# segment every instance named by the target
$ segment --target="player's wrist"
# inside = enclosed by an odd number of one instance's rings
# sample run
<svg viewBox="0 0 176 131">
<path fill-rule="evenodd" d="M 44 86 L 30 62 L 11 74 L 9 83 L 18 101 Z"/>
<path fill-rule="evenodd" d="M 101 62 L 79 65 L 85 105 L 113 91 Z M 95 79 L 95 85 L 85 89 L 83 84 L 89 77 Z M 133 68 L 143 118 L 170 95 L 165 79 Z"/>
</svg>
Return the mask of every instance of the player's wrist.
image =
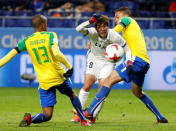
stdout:
<svg viewBox="0 0 176 131">
<path fill-rule="evenodd" d="M 91 17 L 89 20 L 89 23 L 92 24 L 95 22 L 95 17 Z"/>
<path fill-rule="evenodd" d="M 133 64 L 131 60 L 127 60 L 126 65 L 126 67 L 131 66 L 133 66 Z"/>
</svg>

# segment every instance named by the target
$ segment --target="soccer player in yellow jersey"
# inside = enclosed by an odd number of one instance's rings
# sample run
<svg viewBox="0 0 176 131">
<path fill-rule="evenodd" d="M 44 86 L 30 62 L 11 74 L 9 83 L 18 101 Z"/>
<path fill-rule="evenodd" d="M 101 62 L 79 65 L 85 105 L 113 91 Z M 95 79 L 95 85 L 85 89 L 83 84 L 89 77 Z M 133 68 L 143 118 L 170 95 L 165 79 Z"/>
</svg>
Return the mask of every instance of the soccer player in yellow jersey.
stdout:
<svg viewBox="0 0 176 131">
<path fill-rule="evenodd" d="M 40 100 L 41 106 L 43 110 L 43 113 L 39 113 L 31 117 L 31 113 L 25 113 L 23 120 L 21 121 L 19 126 L 28 126 L 32 123 L 39 123 L 43 122 L 48 121 L 51 119 L 53 112 L 54 106 L 56 103 L 56 90 L 60 91 L 63 94 L 67 95 L 70 99 L 73 105 L 77 111 L 81 120 L 81 126 L 87 126 L 89 125 L 85 119 L 80 101 L 72 89 L 72 85 L 70 80 L 68 77 L 72 76 L 73 71 L 72 67 L 66 59 L 64 55 L 60 52 L 58 45 L 58 41 L 57 36 L 54 32 L 47 32 L 47 19 L 45 16 L 41 15 L 37 15 L 32 18 L 32 22 L 34 29 L 34 34 L 26 38 L 20 42 L 18 43 L 17 47 L 11 50 L 5 57 L 0 60 L 0 68 L 4 65 L 20 52 L 27 50 L 32 60 L 33 65 L 36 73 L 37 73 L 39 81 L 39 88 Z M 60 63 L 64 64 L 68 69 L 66 73 L 63 67 L 62 67 Z"/>
<path fill-rule="evenodd" d="M 128 46 L 131 50 L 132 56 L 132 61 L 127 61 L 124 63 L 115 68 L 115 69 L 104 81 L 103 85 L 101 89 L 92 102 L 88 109 L 84 112 L 86 117 L 90 118 L 97 107 L 108 95 L 111 89 L 111 88 L 114 84 L 119 82 L 123 80 L 128 83 L 131 82 L 131 86 L 133 94 L 137 97 L 145 104 L 147 108 L 153 112 L 156 117 L 158 123 L 168 123 L 168 121 L 159 111 L 152 101 L 142 90 L 142 86 L 144 81 L 145 75 L 147 72 L 150 66 L 149 56 L 148 56 L 145 42 L 143 34 L 139 26 L 136 21 L 132 18 L 131 19 L 131 14 L 130 10 L 126 7 L 122 7 L 118 9 L 117 9 L 115 13 L 115 18 L 117 25 L 114 29 L 118 33 L 122 32 L 124 39 L 125 39 Z"/>
</svg>

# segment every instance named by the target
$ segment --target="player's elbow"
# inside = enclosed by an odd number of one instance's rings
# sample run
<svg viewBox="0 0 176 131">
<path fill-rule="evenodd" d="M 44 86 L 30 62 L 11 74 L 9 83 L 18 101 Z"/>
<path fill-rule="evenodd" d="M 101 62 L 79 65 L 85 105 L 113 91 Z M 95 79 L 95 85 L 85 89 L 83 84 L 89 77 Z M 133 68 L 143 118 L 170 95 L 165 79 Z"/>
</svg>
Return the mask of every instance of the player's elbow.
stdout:
<svg viewBox="0 0 176 131">
<path fill-rule="evenodd" d="M 81 29 L 78 25 L 76 28 L 77 33 L 78 31 L 79 33 Z"/>
</svg>

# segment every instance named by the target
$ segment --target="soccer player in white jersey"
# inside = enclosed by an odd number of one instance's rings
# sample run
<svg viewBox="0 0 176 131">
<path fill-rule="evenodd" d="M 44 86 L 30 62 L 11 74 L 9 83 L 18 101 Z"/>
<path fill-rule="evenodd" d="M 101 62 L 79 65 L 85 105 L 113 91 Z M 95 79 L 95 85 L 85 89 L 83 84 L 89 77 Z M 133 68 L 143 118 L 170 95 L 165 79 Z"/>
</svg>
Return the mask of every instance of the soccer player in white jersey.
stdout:
<svg viewBox="0 0 176 131">
<path fill-rule="evenodd" d="M 79 98 L 83 107 L 84 107 L 85 104 L 88 98 L 89 92 L 96 80 L 98 80 L 99 84 L 99 87 L 101 87 L 104 80 L 113 70 L 114 64 L 108 61 L 107 60 L 104 55 L 105 49 L 109 44 L 116 43 L 122 46 L 123 47 L 126 54 L 126 59 L 130 61 L 131 61 L 131 52 L 127 45 L 126 45 L 125 41 L 117 32 L 112 29 L 109 29 L 109 19 L 107 16 L 103 15 L 94 14 L 91 18 L 90 20 L 84 22 L 76 27 L 76 30 L 90 39 L 91 47 L 90 45 L 90 50 L 87 57 L 87 64 L 85 77 L 84 84 L 83 88 L 81 89 L 79 94 Z M 95 123 L 96 118 L 102 107 L 104 103 L 104 101 L 103 101 L 96 110 L 93 115 L 93 117 L 90 122 Z M 80 120 L 79 116 L 75 115 L 75 117 L 70 121 L 75 122 L 79 122 Z M 88 28 L 86 27 L 90 25 L 90 24 L 94 24 L 94 27 Z"/>
</svg>

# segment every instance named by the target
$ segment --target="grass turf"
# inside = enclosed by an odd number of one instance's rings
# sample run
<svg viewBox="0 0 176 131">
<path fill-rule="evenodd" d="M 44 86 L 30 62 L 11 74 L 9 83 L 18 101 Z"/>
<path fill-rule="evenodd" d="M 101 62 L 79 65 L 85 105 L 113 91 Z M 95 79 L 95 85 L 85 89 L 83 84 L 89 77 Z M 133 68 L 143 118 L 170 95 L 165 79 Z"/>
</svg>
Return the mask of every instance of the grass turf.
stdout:
<svg viewBox="0 0 176 131">
<path fill-rule="evenodd" d="M 72 111 L 71 113 L 72 106 L 69 99 L 65 96 L 57 92 L 57 103 L 55 107 L 53 116 L 51 121 L 39 124 L 32 124 L 28 127 L 17 127 L 22 118 L 25 112 L 30 112 L 33 116 L 37 113 L 41 112 L 38 90 L 35 88 L 0 88 L 0 130 L 5 131 L 14 131 L 12 130 L 21 131 L 82 131 L 116 131 L 114 130 L 121 131 L 176 131 L 176 91 L 145 91 L 151 97 L 155 104 L 159 109 L 167 118 L 170 122 L 167 124 L 156 124 L 156 119 L 154 115 L 149 111 L 141 101 L 134 97 L 130 90 L 112 90 L 106 101 L 105 105 L 100 114 L 96 123 L 90 127 L 81 127 L 79 123 L 75 124 L 70 122 L 73 116 Z M 94 89 L 92 89 L 88 101 L 86 105 L 88 106 L 95 95 L 97 91 Z M 75 89 L 78 95 L 79 90 Z"/>
</svg>

